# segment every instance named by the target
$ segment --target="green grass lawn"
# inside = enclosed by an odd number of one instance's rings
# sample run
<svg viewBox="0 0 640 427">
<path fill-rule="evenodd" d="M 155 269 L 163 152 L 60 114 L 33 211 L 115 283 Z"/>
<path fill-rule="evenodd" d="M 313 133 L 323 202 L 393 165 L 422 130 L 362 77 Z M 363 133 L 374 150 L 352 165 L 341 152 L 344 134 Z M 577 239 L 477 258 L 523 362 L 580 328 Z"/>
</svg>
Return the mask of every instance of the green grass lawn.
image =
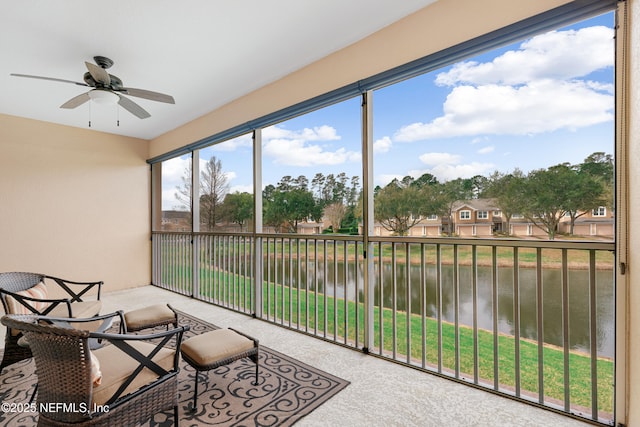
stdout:
<svg viewBox="0 0 640 427">
<path fill-rule="evenodd" d="M 369 351 L 393 357 L 395 346 L 395 359 L 420 366 L 424 358 L 427 369 L 438 369 L 439 365 L 444 372 L 455 373 L 457 358 L 459 377 L 474 380 L 474 351 L 478 353 L 478 378 L 481 383 L 494 384 L 494 335 L 491 331 L 477 330 L 477 345 L 471 327 L 461 325 L 456 329 L 454 324 L 431 318 L 422 319 L 419 315 L 396 312 L 394 329 L 393 310 L 383 308 L 381 318 L 380 309 L 377 305 L 374 309 L 374 348 Z M 265 282 L 263 286 L 263 315 L 269 320 L 352 345 L 357 341 L 360 348 L 364 342 L 364 305 L 359 302 L 332 297 L 323 293 L 288 287 Z M 212 287 L 201 287 L 201 297 L 226 306 L 232 306 L 252 295 L 250 281 L 241 276 L 214 272 L 217 279 Z M 572 351 L 569 355 L 570 398 L 572 406 L 591 408 L 591 358 L 587 355 Z M 564 355 L 562 350 L 546 344 L 543 348 L 543 372 L 545 401 L 564 402 Z M 520 352 L 520 380 L 521 394 L 538 398 L 538 345 L 522 338 L 519 342 Z M 498 334 L 498 382 L 502 390 L 514 390 L 516 384 L 515 337 Z M 601 358 L 597 362 L 598 386 L 598 411 L 613 413 L 613 360 Z M 441 357 L 439 361 L 438 342 L 439 336 L 442 342 Z M 456 358 L 456 332 L 460 343 Z M 423 351 L 423 333 L 426 338 Z"/>
</svg>

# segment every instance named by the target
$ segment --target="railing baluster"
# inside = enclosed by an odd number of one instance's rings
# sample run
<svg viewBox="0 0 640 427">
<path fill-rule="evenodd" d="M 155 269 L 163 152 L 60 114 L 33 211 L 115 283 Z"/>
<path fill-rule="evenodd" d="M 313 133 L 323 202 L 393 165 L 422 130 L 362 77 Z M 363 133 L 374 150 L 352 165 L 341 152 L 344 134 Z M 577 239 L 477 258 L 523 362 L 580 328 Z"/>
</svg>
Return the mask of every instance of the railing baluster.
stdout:
<svg viewBox="0 0 640 427">
<path fill-rule="evenodd" d="M 397 360 L 397 252 L 396 243 L 392 241 L 392 262 L 391 260 L 392 266 L 392 354 L 393 360 Z"/>
<path fill-rule="evenodd" d="M 591 396 L 592 406 L 592 420 L 598 420 L 598 376 L 597 363 L 598 359 L 597 350 L 597 311 L 596 280 L 596 254 L 594 250 L 589 250 L 589 290 L 590 346 L 591 378 L 592 390 Z"/>
<path fill-rule="evenodd" d="M 519 288 L 519 270 L 518 266 L 519 258 L 519 252 L 516 246 L 513 250 L 513 294 L 514 338 L 514 358 L 515 392 L 516 397 L 520 397 L 521 390 L 520 389 L 521 384 L 520 371 L 520 311 Z"/>
<path fill-rule="evenodd" d="M 344 259 L 343 264 L 344 268 L 343 273 L 343 285 L 344 295 L 343 299 L 344 307 L 344 345 L 348 344 L 349 331 L 348 322 L 349 318 L 348 313 L 349 292 L 348 285 L 348 268 L 349 264 L 347 246 L 347 242 L 346 239 L 343 243 L 343 255 Z"/>
<path fill-rule="evenodd" d="M 427 299 L 426 262 L 425 244 L 421 242 L 420 247 L 420 313 L 421 335 L 421 367 L 424 369 L 427 365 L 427 307 L 426 303 Z"/>
<path fill-rule="evenodd" d="M 570 383 L 569 360 L 570 356 L 569 325 L 569 314 L 568 310 L 569 306 L 568 273 L 568 268 L 567 249 L 562 249 L 562 325 L 564 368 L 564 410 L 568 412 L 570 411 Z"/>
<path fill-rule="evenodd" d="M 542 264 L 542 248 L 536 248 L 536 293 L 537 305 L 536 311 L 537 319 L 537 329 L 538 369 L 538 391 L 539 397 L 538 402 L 544 405 L 544 327 L 543 304 L 543 287 Z"/>
<path fill-rule="evenodd" d="M 318 255 L 318 244 L 321 242 L 317 242 L 314 246 L 314 283 L 314 335 L 317 335 L 318 331 L 318 282 L 319 284 L 318 275 L 319 262 Z"/>
<path fill-rule="evenodd" d="M 360 283 L 361 285 L 360 278 L 361 277 L 358 266 L 364 261 L 360 256 L 360 242 L 355 240 L 354 245 L 354 267 L 355 289 L 355 294 L 354 298 L 355 306 L 354 314 L 355 318 L 354 320 L 355 334 L 355 347 L 360 349 Z"/>
<path fill-rule="evenodd" d="M 478 320 L 478 301 L 477 264 L 477 246 L 472 246 L 472 308 L 473 348 L 473 358 L 474 370 L 473 374 L 474 378 L 474 384 L 478 384 L 479 378 L 479 365 Z"/>
<path fill-rule="evenodd" d="M 497 247 L 493 246 L 492 249 L 492 296 L 492 311 L 493 333 L 493 380 L 494 378 L 493 387 L 494 390 L 499 390 L 499 340 L 498 317 L 499 313 L 498 308 L 499 301 L 498 296 L 498 278 Z"/>
<path fill-rule="evenodd" d="M 411 263 L 410 248 L 410 243 L 405 243 L 405 284 L 406 282 L 405 291 L 406 319 L 406 325 L 405 329 L 406 337 L 406 360 L 407 364 L 411 364 L 411 325 L 412 321 L 411 319 L 412 315 L 411 310 L 411 276 L 410 267 Z"/>
<path fill-rule="evenodd" d="M 379 350 L 378 348 L 379 355 L 383 355 L 384 343 L 384 302 L 383 297 L 384 295 L 383 288 L 384 290 L 383 281 L 384 272 L 383 267 L 383 245 L 381 241 L 378 244 L 378 253 L 379 251 L 378 264 L 379 271 L 378 278 L 379 308 L 379 314 L 378 312 L 379 322 Z"/>
<path fill-rule="evenodd" d="M 460 335 L 459 312 L 460 305 L 459 300 L 459 245 L 455 244 L 453 247 L 453 283 L 454 305 L 454 356 L 455 360 L 454 364 L 455 370 L 455 377 L 460 378 Z"/>
<path fill-rule="evenodd" d="M 323 332 L 323 337 L 325 338 L 327 337 L 328 323 L 328 300 L 327 295 L 328 291 L 327 289 L 328 267 L 328 259 L 327 242 L 325 241 L 323 245 L 323 257 L 324 255 L 323 264 L 323 304 L 324 311 L 323 319 L 324 323 Z"/>
<path fill-rule="evenodd" d="M 293 286 L 293 247 L 292 249 L 293 244 L 290 238 L 289 240 L 288 249 L 289 278 L 288 289 L 289 298 L 288 309 L 288 326 L 291 327 L 293 318 L 293 292 L 292 294 Z"/>
<path fill-rule="evenodd" d="M 267 271 L 267 281 L 266 279 L 267 287 L 267 320 L 271 320 L 271 277 L 272 279 L 271 272 L 271 250 L 270 246 L 271 239 L 267 238 L 265 243 L 266 245 L 266 249 Z"/>
<path fill-rule="evenodd" d="M 337 293 L 338 271 L 338 252 L 337 241 L 333 239 L 333 303 L 333 313 L 334 317 L 333 322 L 333 337 L 334 341 L 337 340 L 338 318 L 338 297 Z"/>
<path fill-rule="evenodd" d="M 437 314 L 437 335 L 438 347 L 437 351 L 438 353 L 437 359 L 438 373 L 442 373 L 442 368 L 443 362 L 442 358 L 443 354 L 442 348 L 443 342 L 442 330 L 443 310 L 442 292 L 443 292 L 442 262 L 442 248 L 440 244 L 436 244 L 437 257 L 436 264 L 436 272 L 437 290 L 436 301 L 438 313 Z"/>
<path fill-rule="evenodd" d="M 297 309 L 296 326 L 299 330 L 301 326 L 301 305 L 300 301 L 301 293 L 302 267 L 301 251 L 300 244 L 300 240 L 298 240 L 296 245 L 297 271 L 296 277 L 297 301 L 296 305 Z M 309 239 L 304 239 L 305 248 L 306 247 Z"/>
</svg>

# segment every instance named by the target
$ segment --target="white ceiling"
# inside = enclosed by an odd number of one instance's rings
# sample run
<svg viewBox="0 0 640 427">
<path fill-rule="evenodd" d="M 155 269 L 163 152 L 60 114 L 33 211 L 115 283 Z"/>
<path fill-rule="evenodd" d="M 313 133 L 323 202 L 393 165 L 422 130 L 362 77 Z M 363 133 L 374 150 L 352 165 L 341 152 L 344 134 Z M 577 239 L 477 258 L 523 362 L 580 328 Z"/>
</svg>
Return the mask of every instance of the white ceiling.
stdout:
<svg viewBox="0 0 640 427">
<path fill-rule="evenodd" d="M 147 139 L 160 135 L 353 43 L 436 0 L 192 0 L 187 2 L 171 0 L 113 0 L 106 2 L 79 0 L 0 0 L 0 113 L 86 128 L 91 119 L 91 129 Z M 87 103 L 75 109 L 59 109 L 60 105 L 90 88 L 60 82 L 14 77 L 10 73 L 28 74 L 82 82 L 86 69 L 83 61 L 92 61 L 95 55 L 107 56 L 116 63 L 107 71 L 123 80 L 124 86 L 170 94 L 176 99 L 174 105 L 130 97 L 150 113 L 152 117 L 140 120 L 121 108 Z"/>
</svg>

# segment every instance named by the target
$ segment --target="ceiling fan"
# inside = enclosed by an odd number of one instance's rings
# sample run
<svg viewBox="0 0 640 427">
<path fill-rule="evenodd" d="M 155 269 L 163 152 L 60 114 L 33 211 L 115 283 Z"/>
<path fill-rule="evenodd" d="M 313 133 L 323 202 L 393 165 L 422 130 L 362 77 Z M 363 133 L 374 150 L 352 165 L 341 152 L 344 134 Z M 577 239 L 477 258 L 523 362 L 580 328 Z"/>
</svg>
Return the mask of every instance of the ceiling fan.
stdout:
<svg viewBox="0 0 640 427">
<path fill-rule="evenodd" d="M 147 90 L 125 87 L 121 79 L 116 76 L 109 74 L 106 70 L 111 67 L 114 63 L 111 59 L 101 56 L 94 56 L 95 64 L 89 62 L 85 62 L 88 72 L 85 72 L 83 78 L 85 83 L 68 80 L 55 78 L 21 74 L 10 74 L 13 76 L 48 80 L 74 84 L 94 88 L 87 92 L 72 98 L 60 106 L 60 108 L 72 109 L 81 105 L 90 100 L 93 100 L 99 103 L 117 102 L 122 107 L 140 119 L 150 118 L 150 114 L 139 105 L 131 100 L 123 96 L 122 94 L 155 101 L 173 104 L 175 103 L 173 96 Z"/>
</svg>

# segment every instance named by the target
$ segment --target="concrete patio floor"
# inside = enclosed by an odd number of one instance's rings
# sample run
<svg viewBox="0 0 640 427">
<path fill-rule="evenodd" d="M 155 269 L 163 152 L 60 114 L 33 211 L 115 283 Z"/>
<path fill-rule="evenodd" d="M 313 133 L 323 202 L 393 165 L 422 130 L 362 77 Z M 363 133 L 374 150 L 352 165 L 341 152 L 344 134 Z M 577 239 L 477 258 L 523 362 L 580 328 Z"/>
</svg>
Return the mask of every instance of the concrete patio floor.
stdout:
<svg viewBox="0 0 640 427">
<path fill-rule="evenodd" d="M 586 426 L 590 424 L 463 385 L 314 338 L 251 317 L 151 286 L 147 286 L 116 292 L 106 292 L 103 296 L 104 313 L 121 309 L 126 311 L 156 303 L 169 303 L 176 308 L 222 327 L 233 327 L 258 338 L 261 344 L 286 354 L 351 382 L 347 388 L 295 425 L 304 426 L 528 426 L 537 427 Z"/>
</svg>

